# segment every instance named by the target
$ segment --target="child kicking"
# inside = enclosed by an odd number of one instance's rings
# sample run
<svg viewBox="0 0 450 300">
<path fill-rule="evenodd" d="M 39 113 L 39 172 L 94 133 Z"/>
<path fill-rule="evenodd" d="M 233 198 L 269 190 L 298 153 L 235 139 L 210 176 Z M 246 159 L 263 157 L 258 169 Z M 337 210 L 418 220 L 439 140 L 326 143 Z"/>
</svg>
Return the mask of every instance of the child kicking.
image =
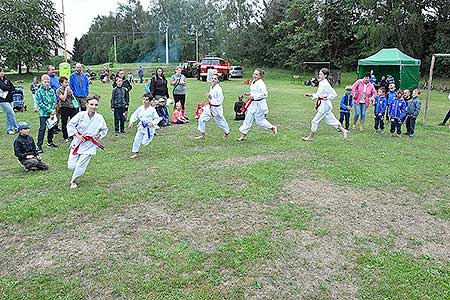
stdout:
<svg viewBox="0 0 450 300">
<path fill-rule="evenodd" d="M 137 158 L 139 154 L 139 150 L 141 145 L 148 145 L 152 141 L 155 134 L 156 126 L 161 120 L 155 108 L 150 104 L 154 97 L 149 93 L 143 95 L 142 100 L 143 105 L 138 108 L 131 116 L 129 123 L 128 128 L 132 128 L 134 122 L 139 121 L 137 126 L 137 130 L 133 144 L 132 151 L 131 159 Z"/>
</svg>

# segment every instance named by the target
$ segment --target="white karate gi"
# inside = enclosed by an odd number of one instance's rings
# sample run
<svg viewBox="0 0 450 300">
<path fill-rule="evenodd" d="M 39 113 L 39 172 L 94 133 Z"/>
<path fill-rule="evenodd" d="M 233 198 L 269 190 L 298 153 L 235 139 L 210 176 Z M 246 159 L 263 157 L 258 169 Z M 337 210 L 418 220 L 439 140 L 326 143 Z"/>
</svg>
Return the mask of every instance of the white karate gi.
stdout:
<svg viewBox="0 0 450 300">
<path fill-rule="evenodd" d="M 212 116 L 216 122 L 217 126 L 224 130 L 225 134 L 229 134 L 230 132 L 229 126 L 224 116 L 223 111 L 223 107 L 222 105 L 224 100 L 224 96 L 221 88 L 219 84 L 215 84 L 217 85 L 211 86 L 209 93 L 210 97 L 209 101 L 213 106 L 208 105 L 208 104 L 203 107 L 203 110 L 198 120 L 198 130 L 204 135 L 206 128 L 206 122 L 209 121 Z"/>
<path fill-rule="evenodd" d="M 257 79 L 259 80 L 253 81 L 250 87 L 250 95 L 254 97 L 254 99 L 251 103 L 247 109 L 246 116 L 243 123 L 240 127 L 239 130 L 241 133 L 246 135 L 250 129 L 252 125 L 253 120 L 256 120 L 256 125 L 261 128 L 268 130 L 273 128 L 274 126 L 267 120 L 265 115 L 268 113 L 267 99 L 268 95 L 267 87 L 266 86 L 262 79 Z"/>
<path fill-rule="evenodd" d="M 140 147 L 143 143 L 143 145 L 148 145 L 153 139 L 156 129 L 157 124 L 162 120 L 158 115 L 156 109 L 150 105 L 147 109 L 142 105 L 131 115 L 130 120 L 131 123 L 138 121 L 137 130 L 133 144 L 132 150 L 133 154 L 139 152 Z M 148 125 L 149 121 L 152 124 Z"/>
<path fill-rule="evenodd" d="M 319 84 L 318 89 L 316 93 L 312 95 L 314 99 L 323 98 L 317 112 L 315 116 L 311 122 L 311 132 L 316 133 L 318 129 L 320 121 L 325 118 L 326 123 L 331 126 L 336 127 L 340 127 L 340 122 L 336 118 L 332 112 L 332 104 L 331 100 L 335 99 L 337 96 L 336 92 L 331 86 L 327 79 L 323 79 Z"/>
<path fill-rule="evenodd" d="M 98 141 L 105 137 L 108 131 L 105 120 L 101 114 L 97 113 L 96 112 L 92 118 L 90 118 L 87 111 L 81 111 L 72 118 L 67 125 L 68 136 L 74 136 L 77 132 L 82 135 L 94 137 L 95 135 L 99 135 Z M 86 141 L 80 144 L 80 141 L 75 137 L 74 137 L 70 146 L 70 150 L 68 162 L 68 168 L 74 171 L 71 181 L 72 182 L 84 174 L 87 167 L 92 156 L 96 154 L 97 146 L 90 141 Z M 74 149 L 79 145 L 77 154 L 73 154 Z"/>
</svg>

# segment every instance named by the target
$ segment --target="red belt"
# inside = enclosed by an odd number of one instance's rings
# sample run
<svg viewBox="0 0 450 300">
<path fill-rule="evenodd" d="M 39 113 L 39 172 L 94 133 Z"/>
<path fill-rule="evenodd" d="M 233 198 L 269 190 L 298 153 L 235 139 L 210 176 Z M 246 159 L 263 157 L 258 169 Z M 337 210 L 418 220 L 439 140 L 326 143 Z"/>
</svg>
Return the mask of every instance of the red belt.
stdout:
<svg viewBox="0 0 450 300">
<path fill-rule="evenodd" d="M 86 140 L 84 142 L 89 141 L 90 141 L 95 145 L 102 150 L 105 150 L 105 146 L 98 142 L 97 140 L 90 136 L 84 136 L 82 137 Z M 74 149 L 72 153 L 73 155 L 77 155 L 78 154 L 78 150 L 80 146 L 83 142 L 81 142 L 74 148 Z"/>
<path fill-rule="evenodd" d="M 247 100 L 241 108 L 241 112 L 245 112 L 253 101 L 255 101 L 251 98 L 248 98 Z"/>
</svg>

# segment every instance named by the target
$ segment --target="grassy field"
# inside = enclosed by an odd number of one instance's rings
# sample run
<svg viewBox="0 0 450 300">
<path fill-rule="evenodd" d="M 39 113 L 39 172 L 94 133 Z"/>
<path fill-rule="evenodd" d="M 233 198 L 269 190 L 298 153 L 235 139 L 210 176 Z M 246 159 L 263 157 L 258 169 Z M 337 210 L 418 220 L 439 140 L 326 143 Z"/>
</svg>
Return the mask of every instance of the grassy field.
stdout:
<svg viewBox="0 0 450 300">
<path fill-rule="evenodd" d="M 315 89 L 290 82 L 290 72 L 269 69 L 266 81 L 270 94 L 268 119 L 280 128 L 277 136 L 253 127 L 246 142 L 237 142 L 239 122 L 233 121 L 233 105 L 238 95 L 248 89 L 240 79 L 222 83 L 225 96 L 224 112 L 232 130 L 231 139 L 223 140 L 221 131 L 212 120 L 208 123 L 206 141 L 193 140 L 198 133 L 193 115 L 197 101 L 202 101 L 209 84 L 188 79 L 187 114 L 193 120 L 191 124 L 164 128 L 149 146 L 141 148 L 142 156 L 135 160 L 129 159 L 135 131 L 131 129 L 126 136 L 115 137 L 110 133 L 104 140 L 107 150 L 96 153 L 76 192 L 68 188 L 71 173 L 66 167 L 68 148 L 61 135 L 56 135 L 57 149 L 44 149 L 43 159 L 51 166 L 49 171 L 26 174 L 11 151 L 15 136 L 0 135 L 1 168 L 0 205 L 0 299 L 450 299 L 450 128 L 436 126 L 450 107 L 446 95 L 433 91 L 427 125 L 423 127 L 420 117 L 415 138 L 393 138 L 388 135 L 373 135 L 373 110 L 368 111 L 368 120 L 365 132 L 351 132 L 347 142 L 333 129 L 321 123 L 316 141 L 307 144 L 300 139 L 309 133 L 310 121 L 314 114 L 313 103 L 302 95 Z M 109 109 L 111 87 L 97 82 L 92 83 L 91 92 L 101 95 L 100 110 L 113 132 L 113 116 Z M 16 114 L 18 121 L 29 121 L 35 141 L 38 128 L 38 114 L 30 111 Z M 130 111 L 139 106 L 145 85 L 134 84 Z M 344 74 L 344 86 L 354 80 L 354 74 Z M 31 107 L 31 94 L 27 91 L 27 104 Z M 4 125 L 4 113 L 0 113 L 0 124 Z M 335 100 L 334 111 L 338 116 L 338 104 Z"/>
</svg>

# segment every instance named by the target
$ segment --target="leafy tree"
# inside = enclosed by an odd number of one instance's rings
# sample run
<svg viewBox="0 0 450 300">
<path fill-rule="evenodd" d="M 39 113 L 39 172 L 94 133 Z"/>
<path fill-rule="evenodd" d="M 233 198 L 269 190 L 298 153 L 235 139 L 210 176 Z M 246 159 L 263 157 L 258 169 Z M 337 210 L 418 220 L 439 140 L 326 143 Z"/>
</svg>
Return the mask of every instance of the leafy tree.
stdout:
<svg viewBox="0 0 450 300">
<path fill-rule="evenodd" d="M 26 64 L 27 68 L 40 66 L 41 63 L 49 58 L 52 50 L 57 48 L 63 38 L 59 28 L 61 17 L 56 11 L 54 3 L 50 0 L 18 0 L 12 1 L 0 0 L 0 14 L 2 17 L 0 24 L 0 57 L 3 61 L 2 63 L 10 67 L 14 67 Z M 21 72 L 21 67 L 18 67 L 19 73 Z"/>
</svg>

